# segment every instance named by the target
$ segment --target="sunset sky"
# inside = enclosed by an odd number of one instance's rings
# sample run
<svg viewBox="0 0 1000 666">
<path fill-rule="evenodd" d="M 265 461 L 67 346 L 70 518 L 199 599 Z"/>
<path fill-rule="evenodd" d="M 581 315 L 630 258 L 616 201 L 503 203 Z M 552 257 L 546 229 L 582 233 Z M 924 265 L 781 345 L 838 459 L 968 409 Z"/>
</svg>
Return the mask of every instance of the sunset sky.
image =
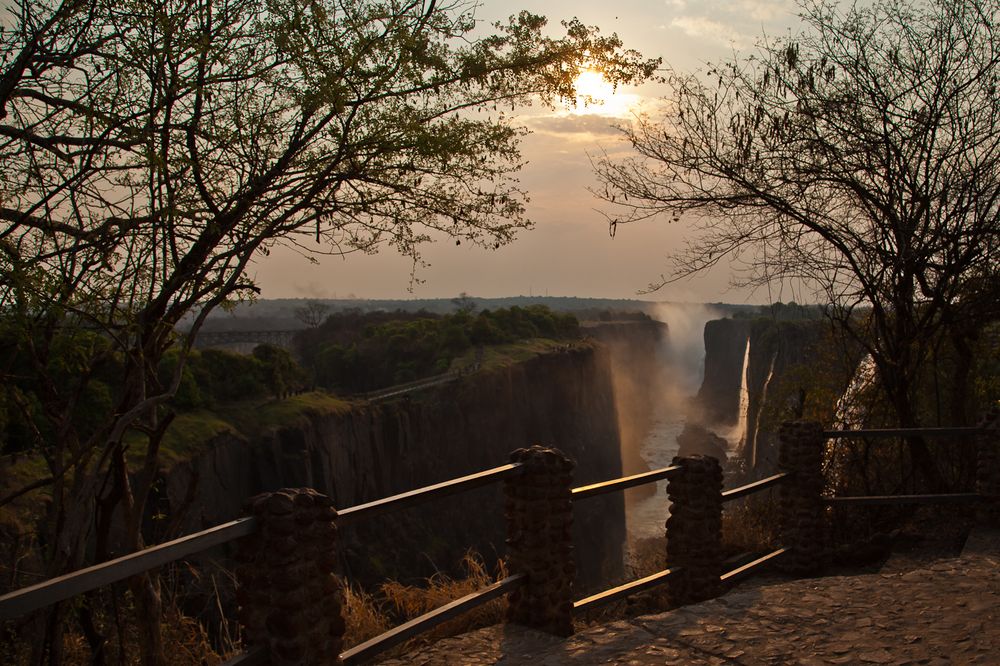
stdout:
<svg viewBox="0 0 1000 666">
<path fill-rule="evenodd" d="M 669 225 L 659 220 L 622 227 L 612 240 L 605 219 L 596 209 L 602 204 L 585 189 L 595 182 L 587 152 L 627 150 L 610 124 L 629 118 L 633 108 L 652 106 L 665 90 L 652 84 L 635 89 L 620 90 L 605 106 L 578 111 L 535 107 L 522 114 L 523 121 L 533 132 L 521 146 L 528 165 L 519 177 L 531 197 L 527 214 L 537 225 L 513 243 L 494 252 L 443 242 L 425 247 L 424 257 L 431 265 L 416 274 L 423 282 L 410 288 L 410 261 L 386 250 L 375 256 L 350 255 L 344 258 L 324 258 L 317 267 L 293 253 L 278 250 L 253 268 L 264 298 L 296 297 L 305 298 L 420 298 L 451 297 L 463 291 L 474 296 L 547 295 L 630 298 L 669 269 L 666 256 L 692 232 L 684 222 Z M 485 25 L 523 8 L 547 16 L 552 26 L 575 16 L 607 33 L 617 32 L 628 48 L 636 48 L 648 57 L 663 57 L 665 65 L 684 71 L 705 70 L 707 62 L 727 59 L 735 50 L 749 49 L 761 35 L 783 35 L 798 25 L 797 7 L 792 0 L 576 0 L 485 0 L 478 13 Z M 728 288 L 728 270 L 717 270 L 712 274 L 669 286 L 645 297 L 653 300 L 753 302 L 802 299 L 802 295 L 759 292 L 752 294 Z"/>
</svg>

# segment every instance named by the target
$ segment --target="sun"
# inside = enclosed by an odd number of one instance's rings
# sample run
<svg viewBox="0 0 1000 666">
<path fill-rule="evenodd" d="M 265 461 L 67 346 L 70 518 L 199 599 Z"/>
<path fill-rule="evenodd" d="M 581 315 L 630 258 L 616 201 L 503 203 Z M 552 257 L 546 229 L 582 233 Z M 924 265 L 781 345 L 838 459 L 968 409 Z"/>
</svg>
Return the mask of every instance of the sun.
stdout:
<svg viewBox="0 0 1000 666">
<path fill-rule="evenodd" d="M 623 94 L 614 87 L 598 69 L 587 68 L 581 71 L 574 81 L 574 86 L 577 93 L 576 104 L 572 108 L 568 109 L 569 113 L 579 115 L 599 115 L 623 117 L 628 115 L 631 107 L 636 100 L 634 95 Z"/>
<path fill-rule="evenodd" d="M 604 78 L 603 74 L 599 71 L 594 69 L 584 69 L 577 77 L 574 83 L 579 98 L 590 98 L 597 102 L 606 103 L 615 93 L 614 86 Z"/>
</svg>

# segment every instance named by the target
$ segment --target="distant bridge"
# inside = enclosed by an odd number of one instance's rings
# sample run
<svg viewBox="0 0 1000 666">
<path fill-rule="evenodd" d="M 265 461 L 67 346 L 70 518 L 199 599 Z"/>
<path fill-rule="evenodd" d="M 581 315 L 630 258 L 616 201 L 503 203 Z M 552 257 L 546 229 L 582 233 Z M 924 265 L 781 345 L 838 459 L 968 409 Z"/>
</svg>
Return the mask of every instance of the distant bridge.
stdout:
<svg viewBox="0 0 1000 666">
<path fill-rule="evenodd" d="M 301 331 L 299 330 L 267 330 L 245 331 L 201 331 L 197 334 L 193 346 L 197 348 L 203 348 L 221 347 L 239 344 L 270 344 L 290 350 L 295 335 Z"/>
</svg>

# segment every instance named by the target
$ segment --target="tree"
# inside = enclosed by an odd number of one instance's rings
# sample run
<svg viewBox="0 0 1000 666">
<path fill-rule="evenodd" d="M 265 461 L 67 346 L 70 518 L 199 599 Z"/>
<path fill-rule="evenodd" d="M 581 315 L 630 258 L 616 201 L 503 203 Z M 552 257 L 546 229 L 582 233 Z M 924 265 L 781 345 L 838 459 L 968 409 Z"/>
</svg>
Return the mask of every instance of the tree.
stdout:
<svg viewBox="0 0 1000 666">
<path fill-rule="evenodd" d="M 1000 73 L 999 4 L 993 0 L 961 2 L 884 0 L 842 8 L 832 0 L 802 0 L 802 34 L 759 42 L 756 53 L 710 69 L 704 79 L 678 73 L 668 76 L 673 92 L 663 119 L 645 118 L 622 130 L 636 153 L 619 161 L 606 155 L 594 161 L 605 199 L 621 206 L 611 225 L 663 215 L 694 215 L 700 234 L 676 255 L 676 270 L 661 283 L 710 268 L 725 259 L 737 258 L 744 270 L 737 283 L 754 286 L 790 279 L 816 288 L 818 298 L 832 304 L 831 314 L 872 353 L 881 384 L 900 426 L 919 426 L 920 414 L 915 410 L 918 373 L 937 341 L 999 314 L 997 300 L 983 296 L 996 292 L 996 267 L 1000 252 L 1000 109 L 996 102 Z M 929 477 L 935 474 L 919 439 L 910 446 Z"/>
<path fill-rule="evenodd" d="M 451 299 L 451 302 L 454 307 L 456 312 L 470 314 L 474 312 L 477 308 L 476 299 L 465 292 L 461 292 L 458 296 Z"/>
<path fill-rule="evenodd" d="M 209 311 L 255 293 L 249 263 L 281 242 L 308 255 L 374 251 L 385 244 L 419 261 L 419 248 L 435 231 L 487 247 L 500 247 L 529 225 L 513 172 L 520 166 L 519 140 L 525 132 L 505 112 L 538 97 L 545 103 L 573 95 L 573 79 L 582 66 L 597 66 L 613 81 L 631 81 L 650 76 L 657 64 L 621 47 L 621 42 L 571 20 L 560 38 L 544 36 L 545 19 L 522 12 L 483 37 L 474 36 L 474 2 L 336 0 L 17 0 L 0 39 L 0 306 L 8 338 L 1 364 L 7 393 L 27 420 L 44 425 L 35 448 L 46 456 L 49 476 L 0 497 L 1 506 L 45 486 L 52 499 L 45 557 L 49 576 L 83 566 L 97 509 L 123 517 L 123 540 L 97 553 L 98 559 L 141 547 L 144 506 L 157 474 L 159 445 L 172 417 L 165 407 L 182 380 L 187 350 Z M 81 433 L 70 417 L 101 364 L 119 364 L 112 407 L 99 425 Z M 132 584 L 137 606 L 147 613 L 141 638 L 145 664 L 164 662 L 156 620 L 159 598 L 155 578 L 146 576 Z M 60 382 L 50 366 L 58 347 L 91 350 L 70 382 Z M 35 662 L 60 660 L 61 609 L 55 608 L 48 621 L 47 641 L 36 640 Z M 157 372 L 161 356 L 178 341 L 183 348 L 173 375 L 162 382 Z M 138 464 L 129 464 L 126 435 L 147 440 Z M 174 327 L 187 314 L 195 323 L 180 341 Z M 111 342 L 103 347 L 80 344 L 84 332 Z M 31 381 L 8 369 L 27 366 Z"/>
<path fill-rule="evenodd" d="M 294 310 L 295 317 L 309 328 L 313 329 L 319 327 L 325 320 L 330 310 L 330 305 L 317 301 L 310 301 Z"/>
</svg>

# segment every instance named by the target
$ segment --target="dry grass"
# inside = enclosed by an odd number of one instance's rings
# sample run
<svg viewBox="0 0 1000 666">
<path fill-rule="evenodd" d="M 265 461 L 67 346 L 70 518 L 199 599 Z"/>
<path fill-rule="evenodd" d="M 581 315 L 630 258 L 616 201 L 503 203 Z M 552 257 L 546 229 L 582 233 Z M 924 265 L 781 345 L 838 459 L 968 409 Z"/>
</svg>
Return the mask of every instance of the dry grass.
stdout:
<svg viewBox="0 0 1000 666">
<path fill-rule="evenodd" d="M 765 493 L 732 502 L 725 506 L 722 519 L 722 543 L 724 555 L 729 557 L 744 553 L 765 551 L 775 549 L 778 539 L 778 507 L 776 497 L 772 497 L 772 493 Z"/>
<path fill-rule="evenodd" d="M 220 663 L 225 658 L 213 649 L 207 633 L 197 620 L 183 614 L 176 608 L 170 607 L 165 610 L 161 626 L 163 644 L 171 666 L 201 666 Z M 142 665 L 138 645 L 138 631 L 134 619 L 134 609 L 129 596 L 125 595 L 118 606 L 116 614 L 113 610 L 93 614 L 95 623 L 106 638 L 103 651 L 106 664 Z M 68 666 L 81 666 L 93 664 L 94 660 L 92 649 L 78 623 L 77 616 L 71 608 L 63 618 L 66 630 L 63 636 L 63 656 L 62 663 Z M 29 636 L 17 636 L 7 635 L 5 645 L 0 646 L 0 661 L 11 666 L 27 666 L 31 660 L 31 646 L 33 642 Z"/>
<path fill-rule="evenodd" d="M 505 578 L 508 574 L 502 561 L 492 575 L 477 552 L 469 551 L 463 559 L 462 565 L 465 575 L 458 579 L 439 573 L 428 579 L 424 586 L 412 586 L 393 581 L 382 584 L 376 594 L 369 594 L 354 588 L 347 588 L 345 616 L 347 626 L 344 645 L 348 647 L 358 644 L 387 630 L 392 626 L 412 619 Z M 417 646 L 501 622 L 505 613 L 506 599 L 497 599 L 449 621 L 422 635 L 401 648 L 404 652 Z"/>
</svg>

